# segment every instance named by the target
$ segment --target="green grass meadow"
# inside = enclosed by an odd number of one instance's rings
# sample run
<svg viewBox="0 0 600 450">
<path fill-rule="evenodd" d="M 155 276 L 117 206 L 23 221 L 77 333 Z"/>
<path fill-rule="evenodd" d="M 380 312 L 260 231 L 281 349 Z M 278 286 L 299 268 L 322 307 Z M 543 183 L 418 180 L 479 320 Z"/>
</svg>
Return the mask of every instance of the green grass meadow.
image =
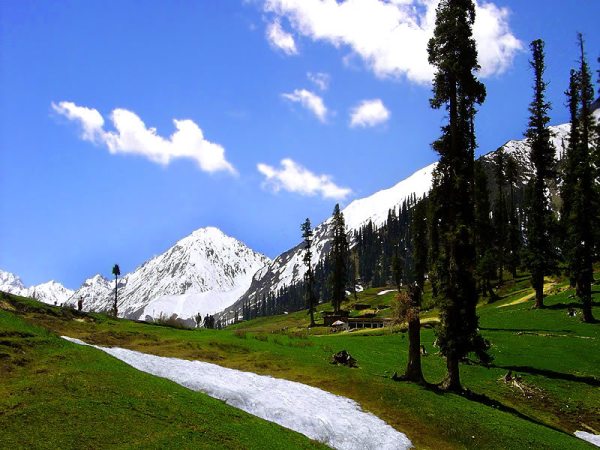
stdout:
<svg viewBox="0 0 600 450">
<path fill-rule="evenodd" d="M 479 308 L 481 333 L 492 342 L 493 364 L 488 368 L 474 362 L 461 364 L 462 383 L 469 391 L 464 395 L 444 393 L 433 386 L 444 378 L 445 362 L 433 345 L 436 310 L 425 311 L 422 341 L 430 354 L 422 358 L 427 387 L 391 380 L 393 372 L 404 372 L 408 341 L 402 326 L 352 332 L 334 333 L 322 326 L 309 330 L 306 311 L 243 322 L 223 330 L 185 330 L 109 318 L 103 315 L 78 313 L 11 296 L 0 301 L 0 376 L 0 427 L 6 447 L 57 448 L 141 447 L 148 448 L 184 447 L 237 448 L 305 448 L 318 446 L 307 438 L 234 409 L 220 402 L 162 379 L 143 374 L 97 350 L 72 344 L 56 337 L 63 334 L 95 344 L 128 348 L 158 355 L 201 360 L 234 368 L 306 383 L 352 399 L 407 435 L 417 448 L 562 449 L 595 448 L 572 435 L 575 430 L 600 431 L 600 324 L 583 324 L 579 316 L 569 317 L 569 308 L 580 308 L 570 289 L 562 281 L 548 282 L 547 309 L 532 310 L 531 290 L 525 277 L 504 284 L 498 301 L 488 304 L 484 298 Z M 368 312 L 389 317 L 395 293 L 377 295 L 382 289 L 368 289 L 346 303 L 348 310 L 357 302 L 370 305 Z M 358 369 L 330 364 L 332 353 L 345 349 L 358 361 Z M 517 378 L 517 383 L 507 383 L 502 379 L 510 369 Z M 351 311 L 354 317 L 365 312 Z"/>
</svg>

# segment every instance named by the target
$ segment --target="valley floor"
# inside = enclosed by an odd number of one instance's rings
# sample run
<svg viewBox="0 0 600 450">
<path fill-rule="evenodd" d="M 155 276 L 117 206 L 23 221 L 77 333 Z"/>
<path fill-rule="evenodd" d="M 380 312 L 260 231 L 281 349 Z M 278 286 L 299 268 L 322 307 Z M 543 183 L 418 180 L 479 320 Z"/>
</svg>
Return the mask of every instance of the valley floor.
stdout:
<svg viewBox="0 0 600 450">
<path fill-rule="evenodd" d="M 211 362 L 222 366 L 304 383 L 357 401 L 361 406 L 406 435 L 417 448 L 570 448 L 594 448 L 573 434 L 579 430 L 598 435 L 600 426 L 600 324 L 582 324 L 579 317 L 572 317 L 567 313 L 580 307 L 563 282 L 548 283 L 547 309 L 533 310 L 526 278 L 507 283 L 500 300 L 490 304 L 482 303 L 479 309 L 481 330 L 492 343 L 494 362 L 490 368 L 473 363 L 461 365 L 462 382 L 469 391 L 464 395 L 442 393 L 434 387 L 392 381 L 391 374 L 404 371 L 407 353 L 407 337 L 400 327 L 332 334 L 322 326 L 308 331 L 306 312 L 253 320 L 224 330 L 180 330 L 64 310 L 13 297 L 2 300 L 0 330 L 17 321 L 31 328 L 52 330 L 41 337 L 4 337 L 0 343 L 0 370 L 4 381 L 0 389 L 0 425 L 11 442 L 45 442 L 54 434 L 68 436 L 89 428 L 108 417 L 94 411 L 115 403 L 136 415 L 149 416 L 145 442 L 137 431 L 115 424 L 121 444 L 152 446 L 166 436 L 176 435 L 180 443 L 189 439 L 204 442 L 196 430 L 203 414 L 189 412 L 168 416 L 177 432 L 166 430 L 159 417 L 171 406 L 164 398 L 181 396 L 175 407 L 190 408 L 190 402 L 209 401 L 199 394 L 182 401 L 182 390 L 165 380 L 149 377 L 154 384 L 161 384 L 162 394 L 144 398 L 125 387 L 132 374 L 120 381 L 99 371 L 94 378 L 94 395 L 68 381 L 76 362 L 67 354 L 83 352 L 90 377 L 100 364 L 81 348 L 76 351 L 70 343 L 55 344 L 56 335 L 68 335 L 96 345 L 117 346 L 150 354 Z M 254 448 L 265 442 L 258 431 L 263 421 L 251 422 L 242 411 L 234 413 L 244 418 L 235 421 L 237 428 L 230 433 L 231 442 L 217 437 L 218 447 Z M 422 358 L 425 376 L 432 384 L 443 380 L 445 361 L 435 353 L 433 329 L 425 325 L 421 338 L 430 356 Z M 318 445 L 298 435 L 273 424 L 265 425 L 284 447 Z M 394 293 L 376 295 L 384 288 L 367 290 L 359 295 L 359 302 L 376 305 L 389 304 Z M 331 365 L 331 354 L 344 349 L 358 360 L 358 368 Z M 51 394 L 69 399 L 76 392 L 85 408 L 68 402 L 63 406 L 50 402 Z M 44 364 L 38 361 L 44 339 L 52 341 L 54 348 Z M 424 321 L 435 321 L 435 310 L 425 314 Z M 512 371 L 515 382 L 503 381 L 508 371 Z M 60 417 L 72 418 L 67 427 Z M 103 356 L 103 364 L 113 359 Z M 224 431 L 217 426 L 211 433 Z M 223 408 L 230 407 L 212 399 Z"/>
</svg>

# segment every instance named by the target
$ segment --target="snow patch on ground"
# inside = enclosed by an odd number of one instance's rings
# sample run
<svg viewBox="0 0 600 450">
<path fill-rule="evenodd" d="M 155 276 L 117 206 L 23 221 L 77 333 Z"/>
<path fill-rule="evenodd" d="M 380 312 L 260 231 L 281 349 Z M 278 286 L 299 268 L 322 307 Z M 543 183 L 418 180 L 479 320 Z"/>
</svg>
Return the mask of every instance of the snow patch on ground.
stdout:
<svg viewBox="0 0 600 450">
<path fill-rule="evenodd" d="M 262 418 L 298 432 L 336 449 L 407 449 L 413 446 L 405 434 L 399 432 L 374 415 L 361 410 L 360 406 L 354 401 L 304 384 L 222 367 L 209 363 L 156 356 L 116 347 L 110 348 L 93 346 L 121 360 L 139 370 L 168 379 L 195 391 L 201 391 L 230 405 Z M 82 345 L 89 345 L 80 340 L 63 336 L 66 340 Z"/>
<path fill-rule="evenodd" d="M 600 447 L 600 435 L 597 435 L 582 431 L 575 431 L 575 436 L 592 444 L 598 447 Z"/>
<path fill-rule="evenodd" d="M 385 290 L 378 293 L 377 295 L 380 296 L 393 292 L 394 292 L 398 291 L 395 289 L 391 289 L 389 290 Z"/>
</svg>

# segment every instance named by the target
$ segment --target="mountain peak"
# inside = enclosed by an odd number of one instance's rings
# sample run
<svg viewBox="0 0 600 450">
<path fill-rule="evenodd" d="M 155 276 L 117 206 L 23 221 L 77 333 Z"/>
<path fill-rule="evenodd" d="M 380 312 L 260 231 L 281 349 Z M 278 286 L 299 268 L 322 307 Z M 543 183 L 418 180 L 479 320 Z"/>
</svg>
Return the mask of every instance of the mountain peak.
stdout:
<svg viewBox="0 0 600 450">
<path fill-rule="evenodd" d="M 56 303 L 63 303 L 73 294 L 72 290 L 66 288 L 61 284 L 53 280 L 34 286 L 26 287 L 19 277 L 9 272 L 0 270 L 0 290 L 17 295 L 35 298 L 41 301 L 49 304 Z"/>
<path fill-rule="evenodd" d="M 216 227 L 212 226 L 206 226 L 208 227 L 203 227 L 196 230 L 191 233 L 191 236 L 196 237 L 206 237 L 212 239 L 216 238 L 229 237 L 223 231 Z"/>
<path fill-rule="evenodd" d="M 245 292 L 250 285 L 253 274 L 269 262 L 268 258 L 254 251 L 238 240 L 229 236 L 214 226 L 208 226 L 196 230 L 176 243 L 164 252 L 146 261 L 133 272 L 122 275 L 119 280 L 118 290 L 121 301 L 119 313 L 125 316 L 135 318 L 157 317 L 162 314 L 169 316 L 176 314 L 181 318 L 190 318 L 200 310 L 204 314 L 212 314 L 230 305 Z M 84 309 L 89 310 L 101 311 L 110 309 L 114 296 L 114 282 L 106 280 L 99 274 L 84 283 L 74 296 L 84 298 Z"/>
</svg>

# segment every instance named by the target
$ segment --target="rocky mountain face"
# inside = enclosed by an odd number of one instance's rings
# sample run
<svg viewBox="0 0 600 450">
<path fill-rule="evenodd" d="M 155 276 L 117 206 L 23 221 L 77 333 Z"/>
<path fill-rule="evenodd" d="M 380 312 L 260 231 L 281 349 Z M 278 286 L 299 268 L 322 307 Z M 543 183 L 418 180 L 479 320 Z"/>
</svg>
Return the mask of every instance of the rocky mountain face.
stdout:
<svg viewBox="0 0 600 450">
<path fill-rule="evenodd" d="M 419 198 L 426 194 L 432 186 L 432 176 L 436 162 L 418 171 L 389 189 L 380 191 L 368 197 L 352 201 L 343 211 L 349 234 L 371 221 L 376 228 L 383 225 L 390 209 L 397 209 L 403 201 L 413 195 Z M 302 261 L 303 253 L 303 245 L 301 243 L 277 257 L 268 265 L 255 274 L 249 289 L 240 299 L 220 314 L 221 319 L 227 322 L 232 321 L 239 314 L 244 303 L 252 305 L 270 292 L 275 293 L 282 288 L 302 281 L 305 273 L 305 268 Z M 530 149 L 525 139 L 508 141 L 503 146 L 480 157 L 492 183 L 495 154 L 502 149 L 507 155 L 511 155 L 517 163 L 520 184 L 524 186 L 533 174 L 533 167 L 529 155 Z M 313 265 L 315 265 L 328 254 L 332 234 L 330 218 L 316 227 L 314 236 Z M 558 160 L 562 159 L 568 145 L 570 124 L 562 124 L 550 128 L 553 135 L 552 139 Z M 596 103 L 595 117 L 600 121 L 600 98 Z"/>
<path fill-rule="evenodd" d="M 188 319 L 199 313 L 203 315 L 215 313 L 229 306 L 247 290 L 255 273 L 270 261 L 267 257 L 255 252 L 239 241 L 226 235 L 217 228 L 210 227 L 200 229 L 178 242 L 162 254 L 147 261 L 134 271 L 119 278 L 118 292 L 119 316 L 143 319 L 166 317 L 176 314 L 179 318 Z M 71 298 L 70 303 L 75 304 L 79 299 L 83 299 L 84 310 L 99 311 L 107 311 L 112 308 L 115 281 L 106 279 L 99 274 L 84 282 Z"/>
<path fill-rule="evenodd" d="M 61 304 L 66 302 L 72 295 L 74 291 L 66 288 L 56 281 L 50 281 L 36 286 L 26 287 L 19 277 L 9 272 L 0 270 L 0 291 L 11 293 L 17 295 L 34 298 L 45 303 L 52 304 Z"/>
</svg>

